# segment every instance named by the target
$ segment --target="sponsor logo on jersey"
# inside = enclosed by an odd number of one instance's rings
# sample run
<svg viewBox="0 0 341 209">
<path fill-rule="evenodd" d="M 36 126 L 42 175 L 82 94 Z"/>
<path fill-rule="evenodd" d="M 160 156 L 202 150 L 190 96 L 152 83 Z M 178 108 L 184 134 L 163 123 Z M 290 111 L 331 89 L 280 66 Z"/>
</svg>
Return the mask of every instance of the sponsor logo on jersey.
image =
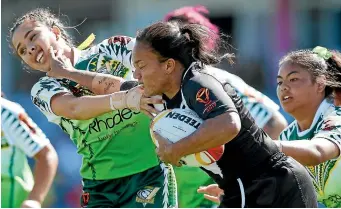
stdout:
<svg viewBox="0 0 341 209">
<path fill-rule="evenodd" d="M 203 113 L 208 113 L 213 110 L 216 106 L 216 101 L 212 101 L 210 98 L 209 90 L 206 88 L 200 88 L 196 95 L 196 101 L 200 103 L 204 104 L 205 107 Z"/>
<path fill-rule="evenodd" d="M 130 119 L 135 115 L 140 114 L 140 112 L 134 112 L 130 109 L 126 108 L 125 109 L 119 110 L 112 116 L 105 119 L 100 119 L 96 118 L 90 125 L 89 123 L 89 134 L 101 132 L 102 130 L 106 130 L 111 129 L 125 121 Z M 133 123 L 127 124 L 122 128 L 119 131 L 115 132 L 117 134 L 125 128 L 132 127 L 136 126 L 137 123 L 134 121 Z"/>
<path fill-rule="evenodd" d="M 143 189 L 138 191 L 137 194 L 136 198 L 136 202 L 143 203 L 144 207 L 145 207 L 146 204 L 154 204 L 155 198 L 155 197 L 157 193 L 160 189 L 160 187 L 157 187 L 147 186 Z"/>
<path fill-rule="evenodd" d="M 172 112 L 169 112 L 166 116 L 166 118 L 170 118 L 179 120 L 180 121 L 184 122 L 197 129 L 198 129 L 198 128 L 201 124 L 201 123 L 194 119 L 188 116 L 177 113 L 170 111 Z"/>
</svg>

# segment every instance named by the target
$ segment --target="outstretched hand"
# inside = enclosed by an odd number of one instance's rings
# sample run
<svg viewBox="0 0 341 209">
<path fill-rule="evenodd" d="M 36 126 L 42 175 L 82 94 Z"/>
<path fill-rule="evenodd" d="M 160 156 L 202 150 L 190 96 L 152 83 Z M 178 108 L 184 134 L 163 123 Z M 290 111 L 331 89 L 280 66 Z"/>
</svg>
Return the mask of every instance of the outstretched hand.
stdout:
<svg viewBox="0 0 341 209">
<path fill-rule="evenodd" d="M 198 193 L 202 193 L 204 194 L 204 198 L 216 203 L 216 204 L 220 204 L 220 198 L 222 194 L 223 196 L 223 190 L 221 190 L 217 184 L 210 184 L 212 185 L 204 186 L 200 187 L 197 191 Z"/>
</svg>

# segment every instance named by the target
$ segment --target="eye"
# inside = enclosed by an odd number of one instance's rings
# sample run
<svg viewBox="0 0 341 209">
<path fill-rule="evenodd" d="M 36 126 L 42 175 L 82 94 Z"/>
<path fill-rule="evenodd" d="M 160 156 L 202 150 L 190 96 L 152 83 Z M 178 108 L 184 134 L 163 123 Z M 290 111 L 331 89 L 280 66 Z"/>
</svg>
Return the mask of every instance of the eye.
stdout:
<svg viewBox="0 0 341 209">
<path fill-rule="evenodd" d="M 38 34 L 33 34 L 30 39 L 30 41 L 34 41 L 33 40 L 36 36 Z"/>
<path fill-rule="evenodd" d="M 294 82 L 298 80 L 298 78 L 292 78 L 288 81 L 293 82 Z"/>
<path fill-rule="evenodd" d="M 22 47 L 24 48 L 20 48 L 19 51 L 19 55 L 20 55 L 22 56 L 26 54 L 26 48 Z"/>
<path fill-rule="evenodd" d="M 277 86 L 280 86 L 283 82 L 282 81 L 278 81 L 277 84 Z"/>
<path fill-rule="evenodd" d="M 144 69 L 146 65 L 145 65 L 141 67 L 137 67 L 141 70 Z"/>
</svg>

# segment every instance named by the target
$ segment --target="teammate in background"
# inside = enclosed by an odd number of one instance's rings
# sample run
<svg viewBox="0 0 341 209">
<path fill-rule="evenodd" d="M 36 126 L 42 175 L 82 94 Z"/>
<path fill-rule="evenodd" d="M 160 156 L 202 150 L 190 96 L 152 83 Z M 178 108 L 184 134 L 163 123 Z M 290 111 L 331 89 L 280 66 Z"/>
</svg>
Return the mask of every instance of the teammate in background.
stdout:
<svg viewBox="0 0 341 209">
<path fill-rule="evenodd" d="M 242 100 L 245 106 L 249 111 L 259 127 L 263 129 L 272 139 L 277 139 L 279 135 L 288 125 L 285 119 L 278 110 L 279 110 L 279 106 L 266 96 L 247 84 L 239 77 L 233 74 L 226 72 L 225 74 L 228 81 L 235 89 Z M 179 206 L 185 208 L 208 207 L 213 207 L 214 205 L 211 201 L 205 200 L 202 195 L 192 192 L 203 185 L 208 185 L 214 183 L 212 179 L 204 173 L 201 169 L 192 167 L 175 167 L 174 170 L 176 174 L 179 194 Z M 187 6 L 175 10 L 167 14 L 164 19 L 166 21 L 176 21 L 182 24 L 187 24 L 191 23 L 204 25 L 211 30 L 214 38 L 209 40 L 208 45 L 210 48 L 214 47 L 217 37 L 213 35 L 220 33 L 218 27 L 210 22 L 210 20 L 205 16 L 210 12 L 203 6 Z M 207 66 L 210 71 L 219 71 L 219 69 Z M 201 187 L 200 192 L 207 187 Z M 203 195 L 210 200 L 210 196 Z M 192 178 L 192 176 L 196 176 L 196 178 Z"/>
<path fill-rule="evenodd" d="M 332 207 L 337 208 L 341 207 L 341 181 L 339 177 L 341 170 L 341 108 L 333 106 L 333 100 L 330 96 L 334 91 L 334 95 L 338 93 L 336 92 L 341 86 L 340 74 L 341 70 L 337 58 L 340 55 L 336 52 L 329 52 L 324 48 L 318 47 L 313 50 L 301 50 L 291 52 L 282 58 L 279 64 L 279 70 L 277 80 L 278 84 L 277 93 L 283 109 L 294 117 L 295 121 L 286 128 L 281 134 L 279 138 L 281 141 L 276 142 L 281 151 L 297 160 L 307 168 L 315 188 L 317 194 L 319 207 Z M 213 201 L 219 202 L 219 197 L 223 192 L 215 185 L 211 185 L 202 191 Z M 334 96 L 334 104 L 337 103 L 338 97 Z"/>
<path fill-rule="evenodd" d="M 16 208 L 20 207 L 31 208 L 40 208 L 50 188 L 56 173 L 58 165 L 58 158 L 57 153 L 44 134 L 26 113 L 22 106 L 18 104 L 5 99 L 2 93 L 1 98 L 1 208 Z M 33 176 L 26 157 L 35 158 L 35 167 Z"/>
<path fill-rule="evenodd" d="M 71 40 L 61 21 L 47 9 L 35 9 L 16 20 L 11 31 L 12 44 L 18 56 L 33 69 L 42 71 L 58 78 L 43 77 L 34 85 L 31 91 L 32 101 L 49 120 L 62 128 L 70 137 L 77 147 L 79 153 L 82 157 L 81 175 L 83 179 L 83 193 L 81 199 L 81 207 L 176 207 L 176 191 L 170 169 L 160 162 L 155 152 L 155 147 L 150 137 L 149 130 L 150 119 L 146 115 L 158 112 L 148 104 L 162 103 L 162 99 L 144 97 L 141 87 L 130 88 L 124 81 L 133 79 L 132 75 L 134 69 L 131 63 L 131 53 L 135 40 L 129 37 L 118 36 L 107 39 L 96 45 L 85 50 L 79 50 L 73 47 Z M 61 70 L 61 74 L 56 72 Z"/>
<path fill-rule="evenodd" d="M 232 57 L 228 53 L 223 56 L 216 55 L 218 50 L 209 49 L 205 44 L 211 37 L 207 28 L 197 24 L 180 25 L 174 22 L 160 22 L 151 25 L 138 33 L 133 51 L 133 62 L 135 66 L 134 77 L 138 79 L 143 85 L 145 96 L 162 95 L 166 102 L 167 108 L 189 108 L 196 112 L 205 122 L 191 135 L 175 143 L 171 143 L 154 132 L 159 144 L 157 152 L 161 160 L 179 166 L 181 157 L 222 145 L 225 147 L 223 156 L 214 164 L 202 167 L 218 184 L 225 192 L 219 207 L 317 207 L 316 195 L 308 173 L 303 166 L 293 159 L 284 155 L 278 148 L 272 139 L 261 129 L 257 125 L 232 86 L 228 83 L 223 70 L 211 72 L 206 66 L 219 63 L 223 57 Z M 224 46 L 224 42 L 218 41 L 215 46 Z"/>
<path fill-rule="evenodd" d="M 330 76 L 329 72 L 341 72 L 341 68 L 331 64 L 331 57 L 326 57 L 319 53 L 309 50 L 302 50 L 292 52 L 283 57 L 280 62 L 278 76 L 277 80 L 278 84 L 277 93 L 283 109 L 295 118 L 295 121 L 286 128 L 281 134 L 279 138 L 282 141 L 277 141 L 279 147 L 285 154 L 292 157 L 307 167 L 315 187 L 318 196 L 319 206 L 332 207 L 341 207 L 341 180 L 339 176 L 341 172 L 341 109 L 333 105 L 329 98 L 333 92 L 333 88 L 340 88 L 341 80 L 335 80 Z"/>
</svg>

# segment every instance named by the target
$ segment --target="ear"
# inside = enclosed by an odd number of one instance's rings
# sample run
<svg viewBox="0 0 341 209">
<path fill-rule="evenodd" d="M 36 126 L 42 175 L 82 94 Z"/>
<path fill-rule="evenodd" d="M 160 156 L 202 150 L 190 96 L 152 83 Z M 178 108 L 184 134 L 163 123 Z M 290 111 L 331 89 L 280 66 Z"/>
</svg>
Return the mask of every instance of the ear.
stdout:
<svg viewBox="0 0 341 209">
<path fill-rule="evenodd" d="M 61 31 L 59 27 L 55 25 L 51 27 L 53 28 L 51 30 L 56 36 L 56 38 L 58 41 L 61 35 Z"/>
<path fill-rule="evenodd" d="M 321 92 L 325 91 L 326 85 L 326 76 L 324 75 L 322 75 L 316 78 L 317 88 L 318 92 L 323 93 Z"/>
<path fill-rule="evenodd" d="M 174 59 L 171 58 L 167 60 L 165 64 L 166 64 L 166 74 L 171 74 L 175 69 L 175 67 L 176 63 Z"/>
</svg>

